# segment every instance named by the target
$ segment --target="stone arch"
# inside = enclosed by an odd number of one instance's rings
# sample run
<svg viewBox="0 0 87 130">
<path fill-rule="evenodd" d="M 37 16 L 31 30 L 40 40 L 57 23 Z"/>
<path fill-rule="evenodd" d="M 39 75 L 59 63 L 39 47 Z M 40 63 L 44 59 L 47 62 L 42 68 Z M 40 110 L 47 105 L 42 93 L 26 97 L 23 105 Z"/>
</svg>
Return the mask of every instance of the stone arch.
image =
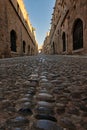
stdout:
<svg viewBox="0 0 87 130">
<path fill-rule="evenodd" d="M 55 54 L 55 43 L 53 41 L 53 54 Z"/>
<path fill-rule="evenodd" d="M 79 18 L 75 20 L 73 27 L 73 50 L 75 50 L 83 48 L 83 21 Z"/>
<path fill-rule="evenodd" d="M 67 51 L 66 50 L 66 36 L 65 32 L 63 32 L 62 37 L 63 48 L 63 52 Z"/>
<path fill-rule="evenodd" d="M 13 29 L 10 33 L 10 37 L 11 47 L 11 51 L 16 52 L 16 42 L 17 36 L 16 38 L 16 33 Z"/>
<path fill-rule="evenodd" d="M 28 45 L 28 54 L 30 54 L 30 45 Z"/>
<path fill-rule="evenodd" d="M 26 49 L 26 43 L 23 39 L 23 53 L 25 53 Z"/>
</svg>

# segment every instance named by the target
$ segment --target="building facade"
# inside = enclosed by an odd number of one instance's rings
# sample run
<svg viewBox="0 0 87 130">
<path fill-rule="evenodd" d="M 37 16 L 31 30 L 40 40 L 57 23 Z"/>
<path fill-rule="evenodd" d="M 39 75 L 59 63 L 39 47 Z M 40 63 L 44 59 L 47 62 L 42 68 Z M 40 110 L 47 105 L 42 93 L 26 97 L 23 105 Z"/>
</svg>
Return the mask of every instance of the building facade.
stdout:
<svg viewBox="0 0 87 130">
<path fill-rule="evenodd" d="M 48 32 L 45 38 L 42 48 L 42 52 L 46 54 L 50 54 L 51 47 L 50 44 L 50 37 L 48 36 L 50 36 L 49 32 Z"/>
<path fill-rule="evenodd" d="M 56 0 L 54 10 L 52 16 L 51 24 L 50 35 L 50 53 L 53 54 L 83 54 L 87 54 L 87 0 Z"/>
<path fill-rule="evenodd" d="M 0 0 L 0 58 L 9 57 L 19 56 L 28 55 L 33 55 L 37 54 L 38 48 L 37 43 L 35 39 L 34 29 L 31 24 L 29 18 L 29 17 L 24 5 L 23 0 Z"/>
</svg>

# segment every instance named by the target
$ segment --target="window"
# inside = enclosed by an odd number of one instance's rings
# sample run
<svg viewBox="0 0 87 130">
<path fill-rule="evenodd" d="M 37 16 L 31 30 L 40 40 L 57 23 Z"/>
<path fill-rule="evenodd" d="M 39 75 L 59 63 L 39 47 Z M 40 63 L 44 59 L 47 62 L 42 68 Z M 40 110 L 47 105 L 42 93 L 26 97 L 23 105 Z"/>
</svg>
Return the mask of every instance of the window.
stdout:
<svg viewBox="0 0 87 130">
<path fill-rule="evenodd" d="M 64 31 L 62 35 L 63 47 L 63 52 L 66 51 L 66 36 Z"/>
<path fill-rule="evenodd" d="M 79 19 L 77 19 L 74 24 L 73 33 L 73 50 L 77 50 L 78 49 L 83 48 L 83 22 Z"/>
<path fill-rule="evenodd" d="M 28 53 L 30 53 L 30 45 L 28 45 Z"/>
<path fill-rule="evenodd" d="M 26 45 L 25 41 L 23 41 L 23 51 L 25 54 L 25 49 Z"/>
<path fill-rule="evenodd" d="M 10 33 L 10 37 L 11 47 L 11 51 L 17 52 L 16 51 L 16 33 L 13 29 Z"/>
<path fill-rule="evenodd" d="M 55 54 L 55 43 L 53 41 L 53 54 Z"/>
</svg>

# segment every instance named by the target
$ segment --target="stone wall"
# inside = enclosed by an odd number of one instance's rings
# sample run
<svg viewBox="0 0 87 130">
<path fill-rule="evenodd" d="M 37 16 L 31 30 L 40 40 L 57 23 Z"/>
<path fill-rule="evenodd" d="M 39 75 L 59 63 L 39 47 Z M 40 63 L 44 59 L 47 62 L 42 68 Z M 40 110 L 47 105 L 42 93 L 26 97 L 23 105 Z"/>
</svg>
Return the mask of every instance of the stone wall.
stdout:
<svg viewBox="0 0 87 130">
<path fill-rule="evenodd" d="M 0 57 L 4 58 L 5 57 L 19 56 L 36 54 L 37 52 L 37 44 L 35 38 L 34 33 L 32 29 L 34 27 L 30 26 L 30 22 L 28 18 L 27 14 L 25 7 L 24 9 L 23 1 L 15 0 L 16 1 L 8 0 L 0 0 Z M 16 35 L 16 51 L 13 51 L 11 48 L 11 31 L 14 31 Z M 24 53 L 23 51 L 23 41 L 25 44 Z M 23 14 L 23 11 L 26 12 L 26 13 Z M 26 15 L 25 17 L 24 14 Z M 33 49 L 33 53 L 32 51 Z M 23 3 L 20 3 L 21 2 Z"/>
<path fill-rule="evenodd" d="M 87 1 L 85 0 L 81 1 L 83 0 L 61 0 L 63 1 L 59 0 L 56 0 L 53 13 L 51 25 L 50 35 L 50 39 L 51 53 L 54 54 L 52 53 L 61 54 L 77 54 L 75 53 L 82 54 L 87 54 L 87 23 Z M 75 46 L 74 42 L 75 41 L 73 37 L 74 37 L 74 33 L 75 23 L 78 21 L 80 21 L 80 24 L 82 21 L 83 29 L 83 33 L 82 37 L 83 41 L 83 46 L 82 44 L 80 48 L 78 44 L 77 47 L 75 47 L 75 50 L 73 46 Z M 78 34 L 79 36 L 75 36 L 78 37 L 79 37 L 79 38 L 76 39 L 79 45 L 78 39 L 79 40 L 80 40 L 80 35 L 80 34 Z M 80 33 L 81 33 L 81 31 L 77 32 Z M 77 29 L 76 31 L 78 31 Z M 55 49 L 55 53 L 54 51 Z M 79 27 L 80 29 L 80 26 Z"/>
</svg>

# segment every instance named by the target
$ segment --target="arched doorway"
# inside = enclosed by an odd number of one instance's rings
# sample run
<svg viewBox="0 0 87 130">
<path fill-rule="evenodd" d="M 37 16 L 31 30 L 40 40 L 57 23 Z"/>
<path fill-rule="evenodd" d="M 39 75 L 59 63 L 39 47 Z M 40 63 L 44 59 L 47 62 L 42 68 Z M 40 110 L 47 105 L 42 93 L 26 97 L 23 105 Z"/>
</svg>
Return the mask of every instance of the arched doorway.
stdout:
<svg viewBox="0 0 87 130">
<path fill-rule="evenodd" d="M 73 50 L 77 50 L 78 49 L 83 48 L 83 23 L 81 19 L 77 19 L 74 24 L 73 33 Z"/>
<path fill-rule="evenodd" d="M 53 54 L 55 54 L 55 43 L 53 41 Z"/>
<path fill-rule="evenodd" d="M 11 51 L 16 52 L 16 33 L 13 29 L 10 33 L 10 37 L 11 47 Z"/>
<path fill-rule="evenodd" d="M 66 36 L 64 31 L 62 35 L 63 47 L 63 52 L 67 51 L 66 50 Z"/>
<path fill-rule="evenodd" d="M 23 53 L 25 53 L 26 44 L 24 40 L 23 43 Z"/>
<path fill-rule="evenodd" d="M 28 45 L 28 54 L 30 54 L 30 45 Z"/>
</svg>

